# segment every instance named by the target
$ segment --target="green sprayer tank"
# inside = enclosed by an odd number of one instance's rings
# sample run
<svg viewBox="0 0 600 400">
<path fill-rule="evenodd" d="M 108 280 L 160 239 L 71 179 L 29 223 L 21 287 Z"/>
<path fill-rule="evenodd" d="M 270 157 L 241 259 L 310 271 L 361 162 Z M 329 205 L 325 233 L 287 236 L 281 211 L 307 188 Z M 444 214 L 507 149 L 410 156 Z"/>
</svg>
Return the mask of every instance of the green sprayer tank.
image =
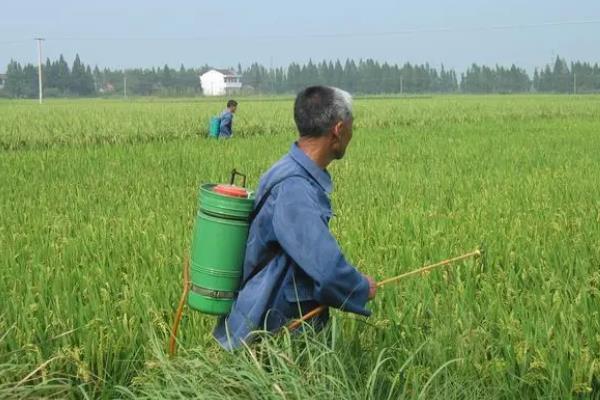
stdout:
<svg viewBox="0 0 600 400">
<path fill-rule="evenodd" d="M 214 138 L 218 138 L 220 129 L 220 125 L 221 119 L 218 117 L 214 116 L 210 118 L 209 131 L 209 137 Z"/>
<path fill-rule="evenodd" d="M 194 226 L 193 239 L 191 251 L 191 285 L 188 297 L 188 303 L 191 308 L 204 313 L 215 315 L 223 315 L 228 313 L 241 280 L 243 263 L 249 226 L 249 218 L 253 208 L 254 199 L 253 194 L 245 189 L 245 176 L 233 170 L 230 184 L 205 184 L 200 187 L 199 194 L 198 209 Z M 241 175 L 243 179 L 242 187 L 234 186 L 235 175 Z"/>
</svg>

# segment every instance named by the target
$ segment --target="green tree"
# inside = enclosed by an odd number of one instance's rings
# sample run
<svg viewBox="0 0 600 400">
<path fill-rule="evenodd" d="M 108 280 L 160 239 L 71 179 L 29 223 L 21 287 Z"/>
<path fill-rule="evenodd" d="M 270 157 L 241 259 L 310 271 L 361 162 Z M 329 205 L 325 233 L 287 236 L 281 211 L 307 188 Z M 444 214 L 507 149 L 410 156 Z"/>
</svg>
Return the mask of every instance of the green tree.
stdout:
<svg viewBox="0 0 600 400">
<path fill-rule="evenodd" d="M 23 90 L 24 78 L 23 71 L 21 66 L 17 61 L 11 60 L 7 67 L 7 80 L 5 85 L 5 89 L 10 96 L 16 98 L 23 97 Z"/>
</svg>

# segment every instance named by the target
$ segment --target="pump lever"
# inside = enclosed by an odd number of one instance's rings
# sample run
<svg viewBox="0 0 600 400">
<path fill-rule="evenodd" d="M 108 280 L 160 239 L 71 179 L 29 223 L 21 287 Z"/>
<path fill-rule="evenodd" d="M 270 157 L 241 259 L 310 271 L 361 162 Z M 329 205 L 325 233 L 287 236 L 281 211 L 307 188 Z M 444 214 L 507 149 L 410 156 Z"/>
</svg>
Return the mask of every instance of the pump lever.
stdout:
<svg viewBox="0 0 600 400">
<path fill-rule="evenodd" d="M 246 188 L 246 175 L 237 171 L 236 169 L 233 169 L 231 175 L 230 184 L 233 185 L 235 181 L 236 176 L 241 176 L 242 178 L 242 187 Z"/>
</svg>

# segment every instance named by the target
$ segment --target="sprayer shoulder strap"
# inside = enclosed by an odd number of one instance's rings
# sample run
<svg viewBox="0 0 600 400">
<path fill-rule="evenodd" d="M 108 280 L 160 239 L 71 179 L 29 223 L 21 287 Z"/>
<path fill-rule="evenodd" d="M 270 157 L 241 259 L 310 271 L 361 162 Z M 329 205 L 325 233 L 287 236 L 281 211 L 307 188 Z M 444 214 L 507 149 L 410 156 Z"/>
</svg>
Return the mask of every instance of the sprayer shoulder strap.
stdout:
<svg viewBox="0 0 600 400">
<path fill-rule="evenodd" d="M 277 181 L 270 186 L 261 197 L 258 203 L 257 203 L 249 217 L 249 225 L 251 226 L 253 222 L 265 204 L 271 193 L 274 188 L 281 183 L 287 179 L 295 177 L 299 177 L 305 179 L 307 178 L 302 175 L 297 174 L 287 176 Z M 278 245 L 272 249 L 272 253 L 270 257 L 266 257 L 261 263 L 255 266 L 247 278 L 241 283 L 240 289 L 244 287 L 247 282 L 255 276 L 267 266 L 281 251 L 281 247 Z"/>
<path fill-rule="evenodd" d="M 269 197 L 273 189 L 278 185 L 289 178 L 298 177 L 306 179 L 306 177 L 302 175 L 297 174 L 295 175 L 290 175 L 283 178 L 277 181 L 270 186 L 261 197 L 259 201 L 254 208 L 250 215 L 248 220 L 250 225 L 251 225 L 265 204 Z"/>
</svg>

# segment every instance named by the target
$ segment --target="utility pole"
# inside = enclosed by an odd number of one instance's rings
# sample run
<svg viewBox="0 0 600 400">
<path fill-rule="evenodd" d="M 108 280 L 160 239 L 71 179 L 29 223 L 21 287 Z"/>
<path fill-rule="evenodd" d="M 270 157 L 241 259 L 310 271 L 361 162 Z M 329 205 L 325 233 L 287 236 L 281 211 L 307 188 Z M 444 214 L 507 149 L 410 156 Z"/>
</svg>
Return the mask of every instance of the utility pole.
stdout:
<svg viewBox="0 0 600 400">
<path fill-rule="evenodd" d="M 403 94 L 403 79 L 401 76 L 400 81 L 400 94 Z"/>
<path fill-rule="evenodd" d="M 574 71 L 573 82 L 573 94 L 577 94 L 577 90 L 576 86 L 577 82 L 576 78 L 576 74 Z"/>
<path fill-rule="evenodd" d="M 42 41 L 46 40 L 43 38 L 34 38 L 38 43 L 38 75 L 39 97 L 39 104 L 42 104 L 43 98 L 43 94 L 42 73 Z"/>
</svg>

